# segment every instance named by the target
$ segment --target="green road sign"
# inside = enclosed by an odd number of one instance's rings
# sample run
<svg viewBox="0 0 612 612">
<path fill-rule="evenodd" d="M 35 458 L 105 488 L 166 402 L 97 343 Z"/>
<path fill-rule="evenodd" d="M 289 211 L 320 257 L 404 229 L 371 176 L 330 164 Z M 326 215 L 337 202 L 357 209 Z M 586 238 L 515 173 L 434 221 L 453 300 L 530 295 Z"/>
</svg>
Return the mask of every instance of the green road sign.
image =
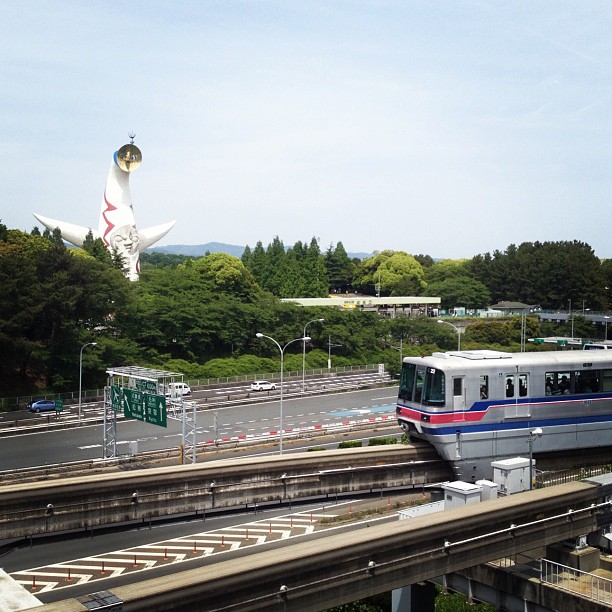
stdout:
<svg viewBox="0 0 612 612">
<path fill-rule="evenodd" d="M 56 412 L 60 412 L 63 411 L 64 403 L 62 399 L 57 399 L 53 402 L 55 403 L 55 408 Z"/>
<path fill-rule="evenodd" d="M 138 420 L 163 427 L 167 427 L 167 423 L 166 400 L 164 396 L 154 394 L 144 393 L 138 390 L 128 389 L 123 388 L 123 410 L 125 418 L 130 418 Z M 111 387 L 111 399 L 115 399 L 114 387 Z M 121 388 L 117 387 L 117 393 L 120 398 L 121 395 Z"/>
<path fill-rule="evenodd" d="M 141 391 L 123 388 L 123 406 L 124 416 L 127 418 L 133 418 L 144 422 L 143 398 L 143 394 Z"/>
<path fill-rule="evenodd" d="M 121 399 L 121 387 L 114 385 L 110 387 L 112 409 L 116 412 L 119 412 L 123 410 Z"/>
<path fill-rule="evenodd" d="M 144 420 L 149 423 L 167 428 L 167 423 L 166 400 L 164 396 L 144 393 Z"/>
<path fill-rule="evenodd" d="M 157 391 L 157 383 L 156 381 L 141 379 L 135 379 L 135 385 L 138 390 L 145 392 L 149 392 L 156 393 Z"/>
</svg>

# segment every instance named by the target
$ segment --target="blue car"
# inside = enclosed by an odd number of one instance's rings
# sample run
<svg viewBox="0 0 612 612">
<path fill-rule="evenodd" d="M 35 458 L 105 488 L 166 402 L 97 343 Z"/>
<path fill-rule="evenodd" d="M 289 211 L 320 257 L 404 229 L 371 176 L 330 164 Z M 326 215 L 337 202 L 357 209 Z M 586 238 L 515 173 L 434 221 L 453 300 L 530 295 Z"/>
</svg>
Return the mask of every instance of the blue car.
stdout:
<svg viewBox="0 0 612 612">
<path fill-rule="evenodd" d="M 29 412 L 33 412 L 37 413 L 45 411 L 55 411 L 55 400 L 40 399 L 40 400 L 31 401 L 28 405 Z"/>
</svg>

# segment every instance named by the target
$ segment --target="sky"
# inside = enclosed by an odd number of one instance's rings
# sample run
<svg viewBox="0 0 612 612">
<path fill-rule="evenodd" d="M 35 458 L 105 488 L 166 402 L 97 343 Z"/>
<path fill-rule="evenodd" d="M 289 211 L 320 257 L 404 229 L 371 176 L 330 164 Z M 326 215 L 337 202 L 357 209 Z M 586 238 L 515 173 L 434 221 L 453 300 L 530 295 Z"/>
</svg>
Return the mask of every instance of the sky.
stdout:
<svg viewBox="0 0 612 612">
<path fill-rule="evenodd" d="M 38 224 L 33 213 L 95 229 L 112 154 L 129 140 L 130 131 L 143 155 L 143 163 L 129 178 L 138 229 L 176 220 L 176 226 L 156 245 L 222 243 L 265 247 L 277 236 L 288 246 L 316 238 L 323 251 L 341 241 L 348 253 L 398 250 L 440 258 L 467 258 L 525 242 L 577 240 L 590 244 L 598 258 L 612 258 L 610 200 L 612 193 L 612 3 L 607 1 L 347 0 L 202 0 L 198 1 L 4 0 L 0 5 L 0 221 L 10 228 L 29 231 Z"/>
</svg>

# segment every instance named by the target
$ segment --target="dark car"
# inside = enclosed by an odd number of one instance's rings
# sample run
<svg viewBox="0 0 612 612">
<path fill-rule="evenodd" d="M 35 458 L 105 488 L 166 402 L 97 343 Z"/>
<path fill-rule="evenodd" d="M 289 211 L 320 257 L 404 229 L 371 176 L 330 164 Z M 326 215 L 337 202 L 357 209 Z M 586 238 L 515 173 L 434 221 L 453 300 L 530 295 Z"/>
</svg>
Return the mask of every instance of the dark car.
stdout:
<svg viewBox="0 0 612 612">
<path fill-rule="evenodd" d="M 41 400 L 34 400 L 28 404 L 28 411 L 38 413 L 45 411 L 55 411 L 55 400 L 39 399 Z"/>
</svg>

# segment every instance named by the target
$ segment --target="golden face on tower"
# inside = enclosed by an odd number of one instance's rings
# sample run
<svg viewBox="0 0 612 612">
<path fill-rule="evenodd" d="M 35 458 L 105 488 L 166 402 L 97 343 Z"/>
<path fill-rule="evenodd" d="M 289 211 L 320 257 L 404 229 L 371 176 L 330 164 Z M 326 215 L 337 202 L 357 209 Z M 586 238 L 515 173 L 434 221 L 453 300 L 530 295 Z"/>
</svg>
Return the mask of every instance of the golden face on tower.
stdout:
<svg viewBox="0 0 612 612">
<path fill-rule="evenodd" d="M 126 144 L 117 151 L 117 164 L 123 171 L 130 172 L 138 168 L 142 161 L 142 156 L 141 152 L 137 146 L 133 144 Z"/>
</svg>

